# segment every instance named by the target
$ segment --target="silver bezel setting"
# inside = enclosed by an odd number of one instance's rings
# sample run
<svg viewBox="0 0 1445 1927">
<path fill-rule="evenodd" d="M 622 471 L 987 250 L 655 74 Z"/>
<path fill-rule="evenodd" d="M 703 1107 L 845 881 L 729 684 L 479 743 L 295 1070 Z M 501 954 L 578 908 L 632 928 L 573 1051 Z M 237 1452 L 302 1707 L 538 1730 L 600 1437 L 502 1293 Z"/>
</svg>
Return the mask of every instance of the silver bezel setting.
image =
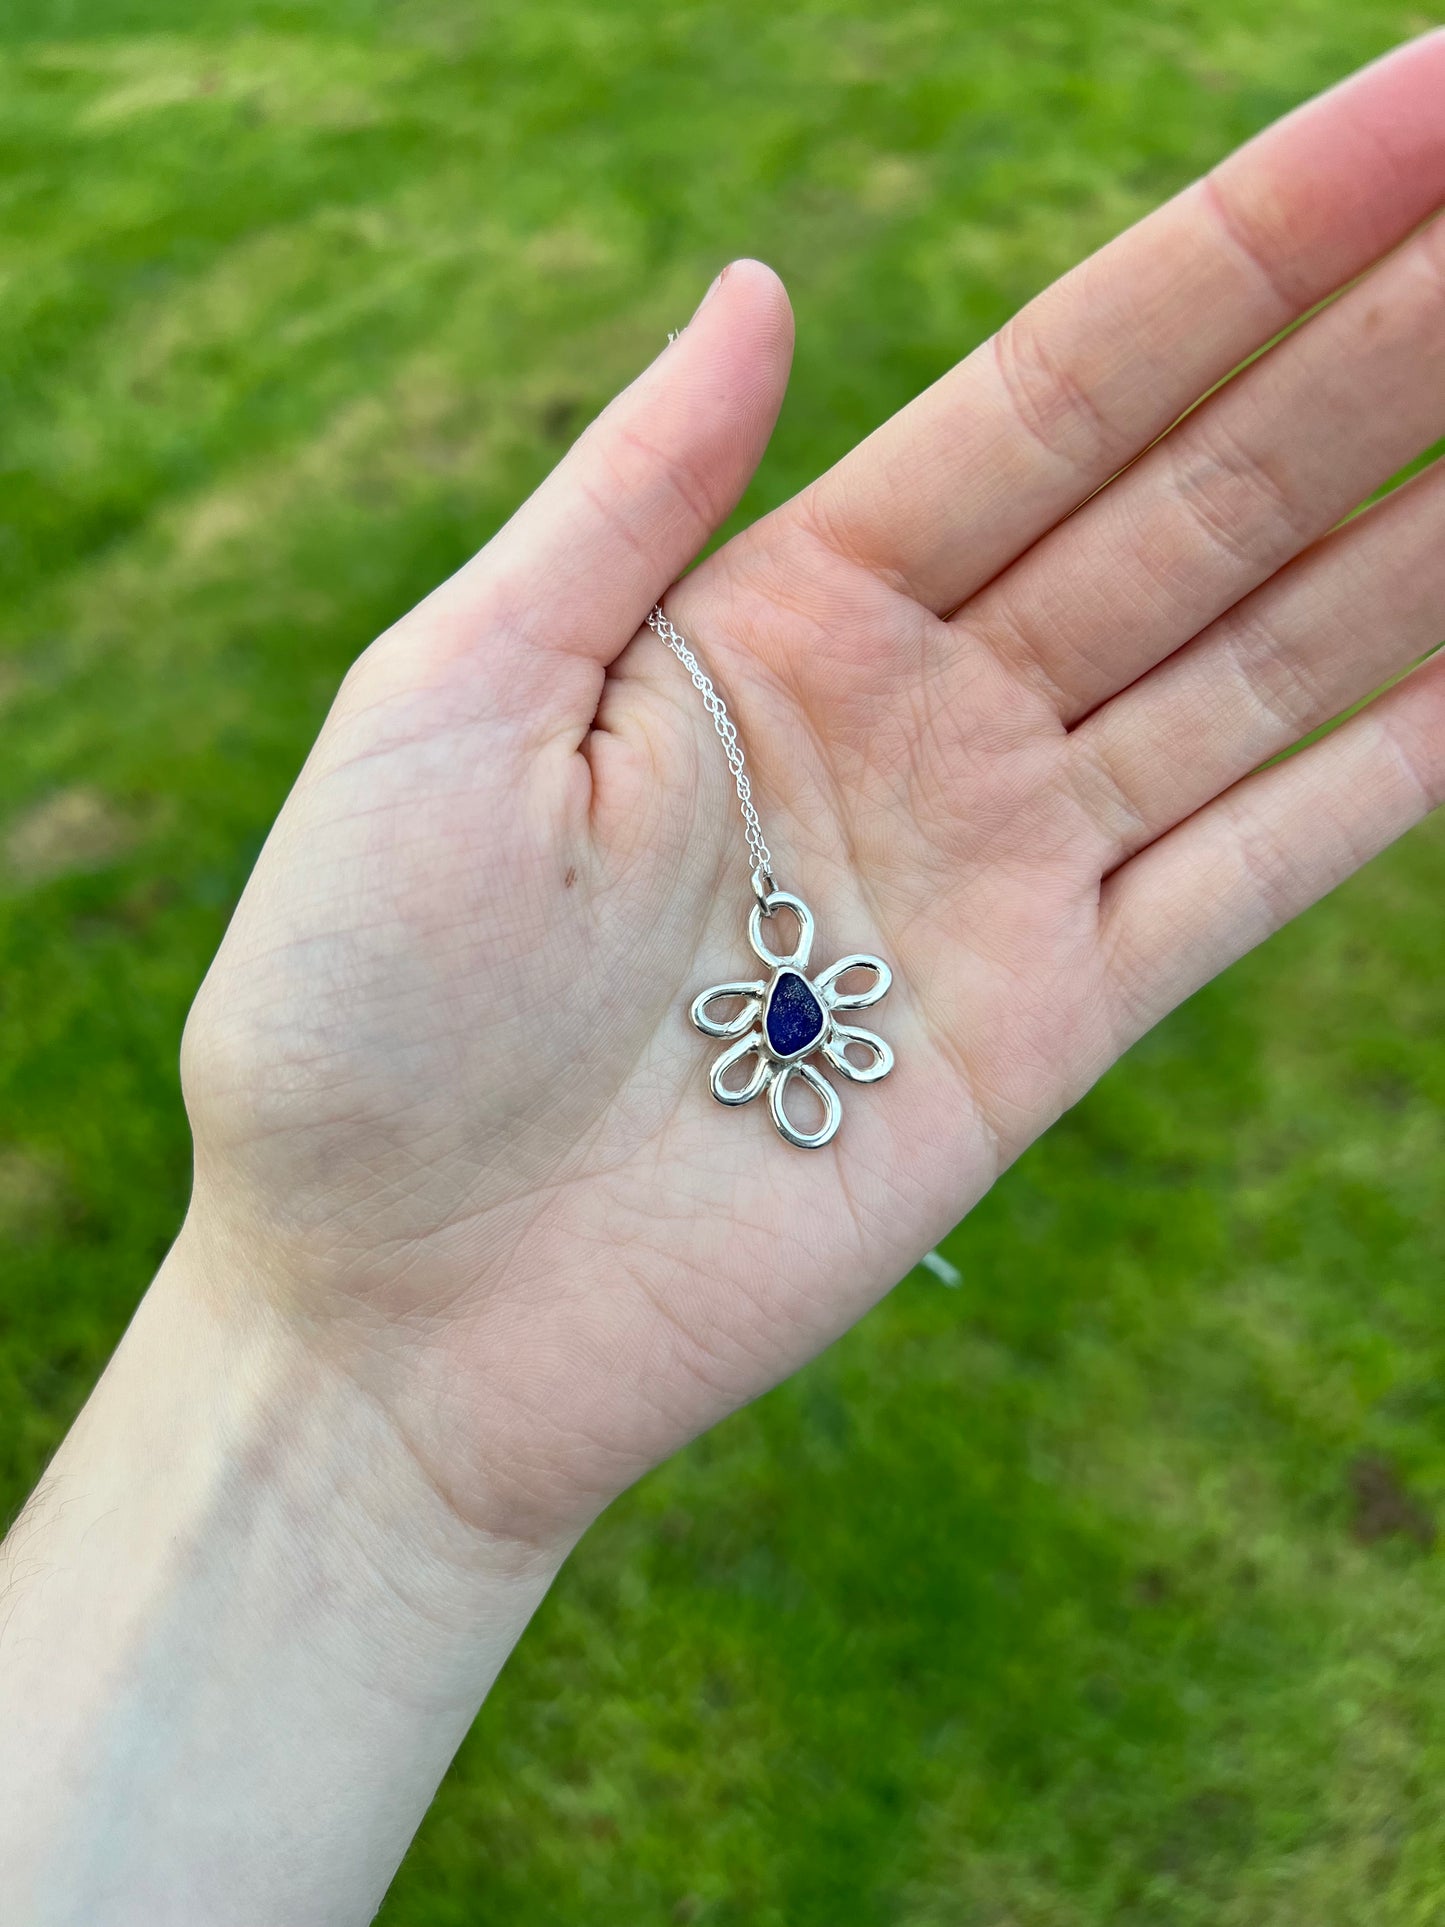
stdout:
<svg viewBox="0 0 1445 1927">
<path fill-rule="evenodd" d="M 855 1083 L 875 1083 L 893 1069 L 894 1055 L 886 1042 L 868 1029 L 839 1021 L 837 1012 L 867 1008 L 881 1000 L 892 983 L 891 971 L 881 958 L 861 952 L 845 956 L 814 978 L 808 972 L 816 922 L 805 901 L 791 893 L 774 888 L 761 893 L 748 918 L 749 946 L 770 971 L 766 978 L 717 984 L 696 996 L 690 1008 L 690 1020 L 702 1034 L 729 1042 L 714 1062 L 708 1079 L 715 1099 L 728 1106 L 741 1106 L 766 1091 L 773 1123 L 784 1140 L 798 1148 L 820 1148 L 833 1138 L 842 1119 L 842 1104 L 836 1089 L 808 1059 L 819 1054 L 834 1071 Z M 823 1029 L 805 1046 L 787 1056 L 774 1051 L 767 1037 L 766 1012 L 781 977 L 795 974 L 804 979 L 823 1012 Z M 801 1077 L 823 1103 L 824 1120 L 814 1132 L 801 1131 L 786 1114 L 786 1094 L 794 1076 Z M 765 942 L 763 921 L 788 910 L 797 918 L 798 932 L 792 952 L 780 955 Z M 855 970 L 871 970 L 875 980 L 863 990 L 847 992 L 838 989 L 841 978 Z M 741 1008 L 728 1018 L 712 1018 L 708 1006 L 727 997 L 741 999 Z M 755 1061 L 744 1083 L 730 1087 L 725 1081 L 730 1070 L 750 1057 Z M 871 1053 L 871 1062 L 861 1068 L 846 1055 L 850 1047 L 861 1047 Z"/>
</svg>

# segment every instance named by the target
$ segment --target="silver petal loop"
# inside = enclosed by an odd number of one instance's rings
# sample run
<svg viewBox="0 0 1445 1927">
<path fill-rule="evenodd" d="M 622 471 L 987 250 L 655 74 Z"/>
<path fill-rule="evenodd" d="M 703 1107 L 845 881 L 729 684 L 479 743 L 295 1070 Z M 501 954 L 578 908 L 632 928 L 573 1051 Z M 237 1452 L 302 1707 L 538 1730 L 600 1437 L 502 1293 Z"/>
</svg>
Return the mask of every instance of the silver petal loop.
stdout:
<svg viewBox="0 0 1445 1927">
<path fill-rule="evenodd" d="M 712 1066 L 709 1081 L 712 1093 L 717 1100 L 725 1105 L 736 1106 L 749 1102 L 767 1086 L 773 1074 L 773 1066 L 766 1056 L 761 1031 L 753 1030 L 740 1038 L 717 1057 Z M 758 1059 L 750 1076 L 740 1088 L 725 1086 L 723 1079 L 733 1065 L 755 1051 Z"/>
<path fill-rule="evenodd" d="M 814 987 L 831 1009 L 861 1009 L 880 1001 L 892 984 L 892 971 L 882 959 L 864 953 L 856 953 L 843 958 L 821 973 L 815 981 Z M 841 992 L 836 987 L 840 979 L 849 971 L 865 969 L 875 972 L 875 982 L 864 991 Z"/>
<path fill-rule="evenodd" d="M 739 982 L 717 985 L 703 992 L 692 1003 L 689 1014 L 691 1023 L 703 1034 L 720 1039 L 735 1037 L 750 1029 L 760 1014 L 764 985 L 762 981 Z M 744 1001 L 742 1009 L 732 1018 L 715 1019 L 708 1016 L 707 1008 L 711 1001 L 740 996 Z"/>
<path fill-rule="evenodd" d="M 799 1148 L 818 1148 L 829 1142 L 838 1129 L 842 1116 L 841 1101 L 829 1082 L 808 1062 L 796 1062 L 776 1072 L 769 1090 L 769 1103 L 774 1124 L 784 1140 Z M 786 1115 L 785 1102 L 789 1083 L 796 1076 L 800 1076 L 818 1095 L 824 1106 L 824 1119 L 819 1128 L 811 1133 L 800 1131 Z"/>
<path fill-rule="evenodd" d="M 757 956 L 772 970 L 790 968 L 805 972 L 815 932 L 815 920 L 807 905 L 797 895 L 781 890 L 772 890 L 764 900 L 754 904 L 750 912 L 748 930 L 750 944 Z M 764 942 L 762 931 L 765 911 L 769 916 L 779 908 L 790 910 L 797 916 L 799 928 L 795 949 L 788 955 L 775 954 Z"/>
<path fill-rule="evenodd" d="M 846 1025 L 835 1020 L 823 1049 L 823 1054 L 834 1068 L 852 1081 L 865 1084 L 875 1082 L 888 1074 L 894 1066 L 894 1055 L 889 1045 L 880 1037 L 865 1028 Z M 847 1057 L 846 1052 L 850 1043 L 865 1046 L 873 1055 L 873 1063 L 861 1068 Z"/>
</svg>

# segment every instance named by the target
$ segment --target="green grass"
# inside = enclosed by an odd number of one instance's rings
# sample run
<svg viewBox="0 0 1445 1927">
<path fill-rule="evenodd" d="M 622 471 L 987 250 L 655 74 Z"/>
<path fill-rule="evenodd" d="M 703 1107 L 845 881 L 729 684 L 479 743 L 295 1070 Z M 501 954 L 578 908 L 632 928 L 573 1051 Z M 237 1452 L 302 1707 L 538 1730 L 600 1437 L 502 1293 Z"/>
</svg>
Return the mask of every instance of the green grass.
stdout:
<svg viewBox="0 0 1445 1927">
<path fill-rule="evenodd" d="M 1424 22 L 1379 0 L 768 5 L 186 0 L 9 0 L 0 34 L 0 1366 L 0 1514 L 18 1505 L 126 1321 L 184 1207 L 188 1155 L 174 1067 L 181 1018 L 264 833 L 349 657 L 484 537 L 736 251 L 762 253 L 786 275 L 800 315 L 798 370 L 775 448 L 745 512 L 779 501 L 1075 258 L 1283 108 Z M 725 1927 L 1424 1927 L 1445 1915 L 1445 1599 L 1427 1522 L 1445 1500 L 1445 1043 L 1439 1015 L 1445 836 L 1428 827 L 1166 1024 L 1013 1172 L 950 1242 L 962 1288 L 918 1274 L 835 1353 L 643 1484 L 584 1542 L 463 1750 L 383 1915 L 395 1927 L 681 1923 Z"/>
</svg>

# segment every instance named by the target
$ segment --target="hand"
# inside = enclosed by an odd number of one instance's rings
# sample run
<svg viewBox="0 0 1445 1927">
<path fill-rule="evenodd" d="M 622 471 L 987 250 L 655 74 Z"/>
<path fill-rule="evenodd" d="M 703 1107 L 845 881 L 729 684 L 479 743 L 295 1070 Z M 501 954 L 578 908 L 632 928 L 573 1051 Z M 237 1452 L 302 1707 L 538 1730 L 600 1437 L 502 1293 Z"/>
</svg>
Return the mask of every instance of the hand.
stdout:
<svg viewBox="0 0 1445 1927">
<path fill-rule="evenodd" d="M 765 268 L 737 263 L 694 319 L 483 552 L 359 660 L 260 862 L 191 1019 L 183 1063 L 198 1160 L 187 1242 L 244 1267 L 255 1289 L 229 1309 L 276 1311 L 334 1369 L 365 1387 L 460 1516 L 495 1535 L 561 1543 L 648 1464 L 803 1361 L 853 1321 L 1125 1047 L 1182 998 L 1398 835 L 1445 792 L 1445 664 L 1432 663 L 1297 758 L 1258 768 L 1435 646 L 1445 605 L 1445 476 L 1433 470 L 1341 528 L 1341 519 L 1445 431 L 1445 226 L 1415 230 L 1445 192 L 1445 36 L 1421 40 L 1270 131 L 1047 292 L 803 495 L 726 545 L 669 593 L 668 609 L 725 694 L 741 731 L 778 874 L 819 916 L 818 961 L 865 949 L 891 961 L 896 985 L 875 1019 L 898 1055 L 892 1078 L 846 1097 L 842 1132 L 816 1154 L 783 1147 L 760 1107 L 725 1113 L 706 1093 L 710 1048 L 684 1017 L 698 989 L 750 973 L 747 863 L 725 763 L 694 689 L 642 620 L 733 505 L 763 451 L 785 384 L 791 329 L 783 290 Z M 1186 417 L 1200 397 L 1327 294 L 1369 274 Z"/>
</svg>

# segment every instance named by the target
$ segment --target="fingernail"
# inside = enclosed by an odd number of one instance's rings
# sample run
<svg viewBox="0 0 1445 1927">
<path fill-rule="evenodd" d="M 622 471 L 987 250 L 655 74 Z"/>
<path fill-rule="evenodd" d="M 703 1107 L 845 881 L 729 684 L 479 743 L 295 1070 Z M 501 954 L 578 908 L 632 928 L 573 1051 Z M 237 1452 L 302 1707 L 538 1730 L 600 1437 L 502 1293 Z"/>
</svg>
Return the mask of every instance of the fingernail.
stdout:
<svg viewBox="0 0 1445 1927">
<path fill-rule="evenodd" d="M 729 272 L 731 264 L 727 264 L 717 275 L 710 284 L 694 312 L 694 319 L 714 296 Z"/>
<path fill-rule="evenodd" d="M 695 320 L 716 292 L 729 271 L 731 264 L 727 264 L 718 274 L 709 285 L 688 324 L 676 329 L 669 330 L 666 345 L 670 346 L 677 341 L 690 323 Z"/>
</svg>

